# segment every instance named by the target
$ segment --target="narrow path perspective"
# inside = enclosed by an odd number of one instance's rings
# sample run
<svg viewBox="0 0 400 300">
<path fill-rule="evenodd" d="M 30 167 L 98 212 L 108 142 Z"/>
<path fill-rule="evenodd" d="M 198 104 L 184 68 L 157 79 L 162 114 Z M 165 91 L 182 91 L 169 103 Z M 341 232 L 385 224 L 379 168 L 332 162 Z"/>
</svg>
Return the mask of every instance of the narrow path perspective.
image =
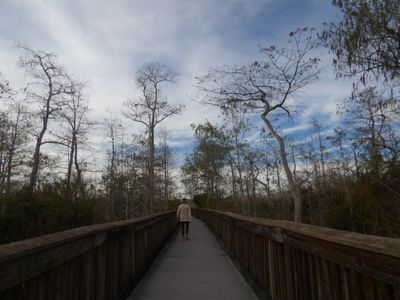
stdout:
<svg viewBox="0 0 400 300">
<path fill-rule="evenodd" d="M 186 241 L 182 241 L 180 234 L 175 235 L 156 260 L 145 276 L 127 300 L 134 300 L 145 299 L 147 300 L 170 299 L 178 300 L 183 299 L 200 300 L 229 299 L 234 300 L 257 299 L 238 271 L 235 266 L 206 225 L 194 217 L 190 227 L 190 240 Z"/>
</svg>

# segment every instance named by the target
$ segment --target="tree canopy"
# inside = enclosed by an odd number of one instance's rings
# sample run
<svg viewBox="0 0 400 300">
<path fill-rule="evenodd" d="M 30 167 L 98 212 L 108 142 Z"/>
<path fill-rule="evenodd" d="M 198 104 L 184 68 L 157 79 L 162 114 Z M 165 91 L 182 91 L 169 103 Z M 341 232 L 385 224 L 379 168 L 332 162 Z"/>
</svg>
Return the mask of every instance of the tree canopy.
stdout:
<svg viewBox="0 0 400 300">
<path fill-rule="evenodd" d="M 339 8 L 343 14 L 343 19 L 338 23 L 333 23 L 326 26 L 322 36 L 323 39 L 333 52 L 334 58 L 334 64 L 339 76 L 350 76 L 359 75 L 364 82 L 367 74 L 374 74 L 376 78 L 382 74 L 386 80 L 392 80 L 399 77 L 400 73 L 400 6 L 398 0 L 333 0 L 333 4 Z"/>
</svg>

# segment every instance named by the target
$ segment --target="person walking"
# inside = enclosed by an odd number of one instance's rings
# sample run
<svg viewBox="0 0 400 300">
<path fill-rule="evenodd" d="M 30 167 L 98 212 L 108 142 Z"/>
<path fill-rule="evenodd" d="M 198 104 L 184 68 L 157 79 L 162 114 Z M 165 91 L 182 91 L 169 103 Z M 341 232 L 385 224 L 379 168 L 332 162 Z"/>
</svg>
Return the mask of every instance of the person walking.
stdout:
<svg viewBox="0 0 400 300">
<path fill-rule="evenodd" d="M 180 223 L 181 230 L 182 240 L 189 240 L 188 234 L 189 232 L 189 224 L 191 221 L 191 208 L 189 204 L 187 203 L 187 199 L 183 198 L 180 205 L 178 206 L 177 211 L 177 219 Z"/>
</svg>

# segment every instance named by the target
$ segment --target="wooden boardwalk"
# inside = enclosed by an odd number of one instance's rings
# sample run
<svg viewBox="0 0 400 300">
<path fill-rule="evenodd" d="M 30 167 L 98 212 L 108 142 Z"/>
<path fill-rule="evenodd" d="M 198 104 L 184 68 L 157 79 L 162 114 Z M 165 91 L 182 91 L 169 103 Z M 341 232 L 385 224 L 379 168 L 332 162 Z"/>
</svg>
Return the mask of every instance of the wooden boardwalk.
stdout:
<svg viewBox="0 0 400 300">
<path fill-rule="evenodd" d="M 230 259 L 205 224 L 194 218 L 190 228 L 190 240 L 182 242 L 180 234 L 174 236 L 157 259 L 151 268 L 127 300 L 137 300 L 141 299 L 152 300 L 172 299 L 177 300 L 183 299 L 188 300 L 200 300 L 229 299 L 234 300 L 257 299 L 244 280 Z"/>
</svg>

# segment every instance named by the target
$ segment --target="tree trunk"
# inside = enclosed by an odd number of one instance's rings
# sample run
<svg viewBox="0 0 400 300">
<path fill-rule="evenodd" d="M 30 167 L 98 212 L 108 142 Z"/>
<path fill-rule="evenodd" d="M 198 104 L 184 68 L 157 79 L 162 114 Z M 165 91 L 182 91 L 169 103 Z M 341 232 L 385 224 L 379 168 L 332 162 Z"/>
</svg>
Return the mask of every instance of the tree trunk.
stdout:
<svg viewBox="0 0 400 300">
<path fill-rule="evenodd" d="M 242 171 L 240 155 L 238 146 L 239 144 L 238 138 L 237 137 L 237 133 L 235 136 L 235 144 L 236 152 L 237 166 L 239 178 L 240 196 L 241 197 L 243 197 L 244 193 L 243 182 L 242 175 Z"/>
<path fill-rule="evenodd" d="M 326 172 L 325 167 L 324 147 L 323 144 L 320 129 L 318 126 L 318 132 L 319 148 L 320 152 L 321 168 L 323 181 L 325 181 Z"/>
<path fill-rule="evenodd" d="M 236 187 L 236 182 L 235 178 L 234 165 L 232 161 L 232 159 L 230 159 L 229 163 L 231 172 L 232 182 L 232 195 L 235 202 L 237 202 L 239 200 L 237 196 Z"/>
<path fill-rule="evenodd" d="M 10 195 L 11 191 L 11 179 L 14 160 L 14 157 L 17 140 L 19 133 L 19 129 L 18 127 L 20 122 L 21 110 L 22 109 L 18 108 L 17 115 L 13 128 L 11 136 L 11 142 L 8 155 L 7 171 L 6 188 L 6 195 Z"/>
<path fill-rule="evenodd" d="M 72 168 L 73 164 L 75 147 L 74 144 L 74 140 L 72 137 L 71 144 L 69 150 L 70 151 L 68 160 L 67 177 L 67 183 L 66 181 L 67 187 L 67 199 L 70 200 L 71 200 L 71 184 Z"/>
<path fill-rule="evenodd" d="M 266 190 L 268 199 L 271 199 L 270 181 L 270 177 L 269 170 L 267 167 L 266 174 Z"/>
<path fill-rule="evenodd" d="M 275 163 L 275 168 L 277 180 L 278 190 L 280 195 L 282 195 L 282 190 L 281 179 L 279 167 L 278 156 L 275 150 L 274 149 Z"/>
<path fill-rule="evenodd" d="M 257 217 L 256 206 L 256 182 L 254 168 L 254 163 L 253 159 L 250 160 L 251 172 L 252 192 L 252 215 L 253 217 Z"/>
<path fill-rule="evenodd" d="M 163 147 L 163 159 L 164 179 L 164 197 L 163 201 L 164 203 L 163 208 L 165 211 L 168 210 L 169 196 L 169 171 L 168 173 L 169 161 L 167 143 L 167 137 L 165 137 L 165 139 Z"/>
<path fill-rule="evenodd" d="M 5 179 L 6 181 L 5 171 L 6 167 L 3 156 L 4 155 L 2 151 L 0 151 L 0 172 L 1 176 L 0 185 L 0 199 L 3 198 L 3 195 L 5 187 Z"/>
<path fill-rule="evenodd" d="M 149 168 L 149 192 L 148 199 L 149 203 L 148 204 L 149 214 L 152 214 L 154 209 L 153 204 L 154 204 L 154 200 L 155 190 L 154 192 L 155 187 L 154 168 L 155 153 L 154 136 L 154 126 L 151 125 L 149 129 L 149 160 L 148 164 Z"/>
<path fill-rule="evenodd" d="M 81 200 L 84 200 L 85 198 L 85 190 L 83 182 L 82 173 L 82 171 L 79 165 L 78 158 L 78 144 L 76 140 L 76 136 L 75 135 L 75 139 L 74 148 L 75 146 L 74 157 L 75 167 L 77 175 L 76 182 L 78 186 L 80 192 L 80 196 Z"/>
<path fill-rule="evenodd" d="M 10 195 L 11 191 L 11 181 L 13 164 L 14 154 L 15 148 L 14 150 L 14 145 L 11 145 L 8 157 L 7 167 L 6 182 L 6 188 L 5 193 L 7 196 Z"/>
<path fill-rule="evenodd" d="M 112 147 L 111 159 L 110 176 L 110 188 L 111 208 L 111 220 L 113 221 L 115 218 L 115 212 L 116 192 L 116 188 L 115 167 L 116 154 L 115 145 L 115 139 L 113 130 L 111 127 L 112 133 L 111 131 Z"/>
<path fill-rule="evenodd" d="M 360 176 L 359 166 L 358 159 L 356 151 L 356 148 L 354 147 L 352 147 L 352 149 L 354 160 L 355 165 L 356 177 L 359 178 Z"/>
<path fill-rule="evenodd" d="M 268 110 L 262 113 L 261 117 L 263 121 L 277 142 L 279 146 L 279 151 L 283 168 L 288 182 L 288 186 L 294 200 L 294 222 L 302 222 L 302 201 L 300 193 L 296 185 L 288 164 L 287 156 L 284 141 L 282 137 L 275 130 L 270 122 L 267 118 Z"/>
<path fill-rule="evenodd" d="M 30 186 L 29 184 L 30 192 L 33 193 L 34 191 L 36 186 L 38 173 L 39 172 L 40 156 L 40 151 L 44 135 L 47 129 L 47 126 L 48 116 L 47 116 L 43 118 L 43 125 L 42 129 L 37 138 L 36 141 L 35 151 L 33 156 L 32 169 L 30 177 Z"/>
</svg>

